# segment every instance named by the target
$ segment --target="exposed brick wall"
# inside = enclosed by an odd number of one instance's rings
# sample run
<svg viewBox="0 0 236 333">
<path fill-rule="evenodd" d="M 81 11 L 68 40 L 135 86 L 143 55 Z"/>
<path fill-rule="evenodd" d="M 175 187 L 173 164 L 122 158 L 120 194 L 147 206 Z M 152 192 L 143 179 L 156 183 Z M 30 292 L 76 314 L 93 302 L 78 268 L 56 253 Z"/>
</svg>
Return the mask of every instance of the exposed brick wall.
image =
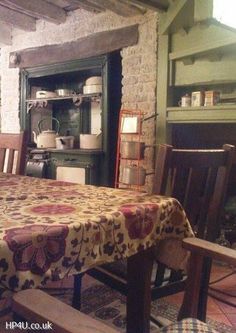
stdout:
<svg viewBox="0 0 236 333">
<path fill-rule="evenodd" d="M 95 14 L 80 10 L 69 13 L 66 23 L 59 25 L 55 25 L 51 23 L 40 20 L 38 21 L 36 31 L 27 33 L 20 30 L 14 30 L 13 41 L 13 45 L 2 48 L 0 69 L 2 106 L 1 115 L 1 130 L 7 132 L 17 132 L 20 130 L 18 114 L 19 110 L 20 86 L 18 69 L 9 69 L 8 66 L 10 52 L 22 49 L 50 44 L 64 43 L 102 31 L 119 28 L 137 23 L 139 24 L 139 41 L 137 45 L 130 47 L 124 48 L 121 53 L 122 59 L 122 72 L 123 76 L 122 83 L 122 107 L 128 109 L 140 109 L 146 112 L 147 116 L 154 113 L 156 108 L 156 81 L 157 49 L 157 29 L 158 17 L 156 13 L 149 11 L 144 15 L 140 15 L 130 18 L 124 18 L 110 12 Z M 144 139 L 147 144 L 153 144 L 155 139 L 154 126 L 155 119 L 144 123 Z M 153 149 L 146 149 L 145 156 L 145 163 L 147 170 L 152 167 Z M 146 181 L 150 184 L 150 178 Z"/>
</svg>

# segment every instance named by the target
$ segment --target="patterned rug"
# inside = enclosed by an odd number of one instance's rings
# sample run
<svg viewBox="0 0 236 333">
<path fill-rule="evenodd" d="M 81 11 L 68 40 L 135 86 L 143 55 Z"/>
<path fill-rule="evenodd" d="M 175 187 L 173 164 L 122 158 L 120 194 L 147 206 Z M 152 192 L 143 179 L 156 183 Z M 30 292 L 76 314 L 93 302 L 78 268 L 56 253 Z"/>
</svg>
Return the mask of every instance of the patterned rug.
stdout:
<svg viewBox="0 0 236 333">
<path fill-rule="evenodd" d="M 125 332 L 126 321 L 125 317 L 126 309 L 126 300 L 124 296 L 104 285 L 99 283 L 96 283 L 84 290 L 82 294 L 82 312 L 88 314 L 98 320 L 99 320 L 121 332 Z M 164 300 L 160 300 L 152 302 L 152 316 L 165 326 L 177 320 L 178 307 Z M 68 289 L 60 290 L 59 292 L 51 289 L 50 294 L 55 296 L 68 304 L 71 304 L 72 294 L 72 289 Z M 207 322 L 216 330 L 220 333 L 236 333 L 236 330 L 222 323 L 208 319 Z M 159 330 L 157 326 L 151 323 L 151 333 L 157 333 Z"/>
<path fill-rule="evenodd" d="M 126 321 L 125 316 L 126 309 L 125 302 L 125 297 L 119 293 L 100 283 L 93 284 L 83 291 L 82 296 L 82 312 L 83 312 L 99 320 L 121 332 L 125 332 Z M 152 303 L 152 316 L 164 325 L 168 325 L 172 322 L 176 321 L 178 310 L 178 306 L 171 304 L 164 300 L 159 300 Z M 73 290 L 70 288 L 63 288 L 61 289 L 47 289 L 48 293 L 66 303 L 71 304 Z M 209 319 L 207 322 L 216 330 L 220 333 L 236 333 L 236 330 L 222 323 L 214 321 Z M 0 317 L 0 333 L 8 332 L 5 329 L 5 322 L 12 320 L 11 314 L 9 313 Z M 151 333 L 158 333 L 159 329 L 157 325 L 151 324 Z M 16 333 L 21 331 L 14 330 Z"/>
</svg>

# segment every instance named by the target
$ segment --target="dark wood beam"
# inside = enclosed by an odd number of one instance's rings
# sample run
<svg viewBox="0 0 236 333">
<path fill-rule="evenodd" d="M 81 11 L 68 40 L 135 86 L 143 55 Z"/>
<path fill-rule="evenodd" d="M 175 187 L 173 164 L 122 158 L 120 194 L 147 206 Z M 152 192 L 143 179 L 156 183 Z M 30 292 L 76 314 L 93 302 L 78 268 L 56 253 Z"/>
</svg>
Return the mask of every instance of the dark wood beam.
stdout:
<svg viewBox="0 0 236 333">
<path fill-rule="evenodd" d="M 43 19 L 50 21 L 54 23 L 59 24 L 65 22 L 66 18 L 66 12 L 61 8 L 52 4 L 47 2 L 48 1 L 42 0 L 38 1 L 38 0 L 0 0 L 0 4 L 14 10 L 20 11 L 22 13 L 36 18 Z"/>
<path fill-rule="evenodd" d="M 11 37 L 12 30 L 10 26 L 4 23 L 1 24 L 1 21 L 0 23 L 0 46 L 11 45 L 12 42 L 11 38 L 12 36 Z"/>
<path fill-rule="evenodd" d="M 117 0 L 89 0 L 90 2 L 95 4 L 95 3 L 101 6 L 105 9 L 112 11 L 121 16 L 127 17 L 142 14 L 146 11 L 145 10 L 133 5 L 128 3 L 121 0 L 118 3 Z"/>
<path fill-rule="evenodd" d="M 70 2 L 71 4 L 70 0 L 47 0 L 47 2 L 48 2 L 55 5 L 60 7 L 63 8 L 70 6 Z"/>
<path fill-rule="evenodd" d="M 17 12 L 6 7 L 0 5 L 0 21 L 12 25 L 13 27 L 21 29 L 27 31 L 35 31 L 36 29 L 36 19 L 33 18 L 27 15 Z"/>
<path fill-rule="evenodd" d="M 136 4 L 152 10 L 159 11 L 167 11 L 168 7 L 168 1 L 166 0 L 129 0 L 130 3 Z"/>
<path fill-rule="evenodd" d="M 70 0 L 71 3 L 75 5 L 78 5 L 81 9 L 85 9 L 85 10 L 97 13 L 104 11 L 104 8 L 101 6 L 99 4 L 96 0 L 93 4 L 93 2 L 89 0 Z"/>
<path fill-rule="evenodd" d="M 79 8 L 79 5 L 75 3 L 72 3 L 71 0 L 47 0 L 47 2 L 48 2 L 55 5 L 60 7 L 67 11 L 69 11 L 74 10 Z"/>
<path fill-rule="evenodd" d="M 10 53 L 9 67 L 18 67 L 22 68 L 33 67 L 42 65 L 58 63 L 91 57 L 109 53 L 113 51 L 137 44 L 139 35 L 138 30 L 138 25 L 133 25 L 131 26 L 114 30 L 106 31 L 93 34 L 87 37 L 84 37 L 72 42 L 68 42 L 63 44 L 49 45 L 21 50 Z M 13 60 L 17 58 L 17 62 Z"/>
</svg>

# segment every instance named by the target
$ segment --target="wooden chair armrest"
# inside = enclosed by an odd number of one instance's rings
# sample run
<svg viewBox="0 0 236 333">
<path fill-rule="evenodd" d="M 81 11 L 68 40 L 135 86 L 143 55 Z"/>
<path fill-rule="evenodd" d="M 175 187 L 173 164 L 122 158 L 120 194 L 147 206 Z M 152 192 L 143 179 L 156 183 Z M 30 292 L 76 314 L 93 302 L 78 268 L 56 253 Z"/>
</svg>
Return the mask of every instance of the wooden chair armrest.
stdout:
<svg viewBox="0 0 236 333">
<path fill-rule="evenodd" d="M 190 251 L 190 256 L 188 268 L 188 275 L 186 283 L 186 286 L 183 303 L 179 313 L 178 319 L 189 318 L 187 317 L 197 318 L 205 322 L 208 287 L 210 277 L 211 263 L 211 259 L 219 260 L 232 265 L 236 265 L 236 251 L 202 239 L 196 238 L 184 238 L 182 244 L 183 248 Z"/>
<path fill-rule="evenodd" d="M 221 260 L 229 264 L 236 265 L 236 250 L 230 249 L 208 241 L 197 238 L 185 238 L 186 239 L 183 239 L 182 247 L 186 249 L 197 255 L 199 255 L 203 257 L 209 257 L 216 260 Z"/>
<path fill-rule="evenodd" d="M 19 316 L 30 322 L 37 323 L 44 323 L 48 321 L 52 324 L 53 329 L 52 332 L 61 333 L 119 333 L 114 329 L 107 326 L 101 322 L 94 319 L 87 315 L 82 313 L 79 311 L 38 289 L 28 289 L 16 293 L 13 297 L 12 310 Z"/>
</svg>

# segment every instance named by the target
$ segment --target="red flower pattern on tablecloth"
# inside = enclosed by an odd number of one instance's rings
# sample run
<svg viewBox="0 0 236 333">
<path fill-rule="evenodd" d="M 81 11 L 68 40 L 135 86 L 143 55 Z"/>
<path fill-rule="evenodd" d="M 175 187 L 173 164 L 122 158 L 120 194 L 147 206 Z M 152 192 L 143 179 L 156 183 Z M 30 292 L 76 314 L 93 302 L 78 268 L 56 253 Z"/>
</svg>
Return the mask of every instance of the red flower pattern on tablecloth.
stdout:
<svg viewBox="0 0 236 333">
<path fill-rule="evenodd" d="M 17 182 L 11 181 L 12 180 L 2 181 L 0 179 L 0 186 L 14 186 L 18 185 Z"/>
<path fill-rule="evenodd" d="M 125 225 L 128 231 L 129 237 L 132 239 L 143 239 L 152 232 L 152 230 L 154 226 L 154 221 L 156 217 L 158 209 L 158 205 L 156 204 L 142 204 L 144 205 L 137 204 L 128 204 L 121 207 L 120 206 L 120 211 L 124 214 L 125 218 Z"/>
<path fill-rule="evenodd" d="M 35 274 L 40 275 L 44 274 L 50 267 L 51 263 L 56 262 L 65 254 L 66 238 L 68 234 L 68 227 L 59 225 L 55 226 L 30 225 L 22 228 L 14 228 L 7 230 L 4 239 L 7 242 L 8 246 L 13 253 L 13 259 L 16 269 L 20 271 L 26 271 L 28 270 Z"/>
<path fill-rule="evenodd" d="M 30 210 L 33 214 L 34 213 L 41 215 L 47 215 L 45 216 L 51 215 L 55 215 L 68 214 L 73 212 L 77 209 L 74 207 L 69 205 L 61 204 L 41 204 L 43 205 L 39 205 L 31 207 Z"/>
<path fill-rule="evenodd" d="M 48 193 L 46 193 L 46 194 L 42 192 L 41 194 L 39 191 L 38 196 L 42 195 L 41 196 L 49 195 L 53 197 L 61 197 L 63 194 L 63 197 L 72 196 L 77 196 L 78 194 L 78 192 L 74 190 L 64 190 L 63 192 L 58 190 L 59 191 L 52 191 Z"/>
<path fill-rule="evenodd" d="M 53 182 L 48 182 L 48 183 L 47 185 L 56 187 L 65 186 L 72 186 L 76 184 L 74 183 L 73 183 L 62 181 L 51 181 Z"/>
</svg>

